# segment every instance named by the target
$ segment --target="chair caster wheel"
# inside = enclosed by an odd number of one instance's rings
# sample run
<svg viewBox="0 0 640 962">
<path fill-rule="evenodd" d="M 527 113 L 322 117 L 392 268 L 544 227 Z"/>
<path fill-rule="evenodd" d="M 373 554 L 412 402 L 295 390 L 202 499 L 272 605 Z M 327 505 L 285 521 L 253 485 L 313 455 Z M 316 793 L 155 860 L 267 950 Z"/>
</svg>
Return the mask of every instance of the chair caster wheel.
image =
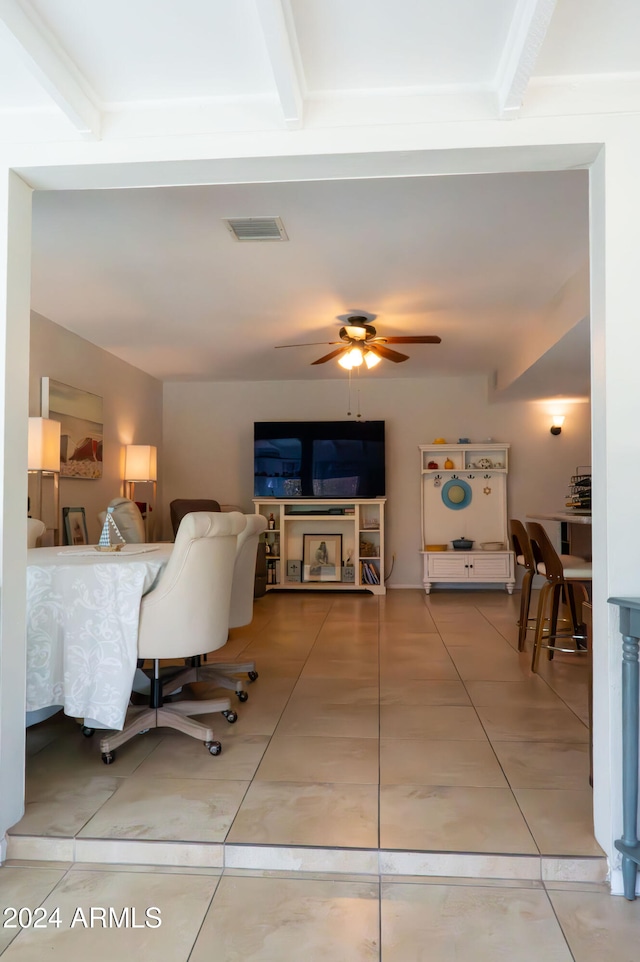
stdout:
<svg viewBox="0 0 640 962">
<path fill-rule="evenodd" d="M 222 749 L 221 743 L 217 741 L 203 743 L 211 755 L 218 755 L 221 753 Z"/>
<path fill-rule="evenodd" d="M 259 676 L 257 671 L 249 671 L 248 674 L 248 678 L 250 682 L 252 682 L 256 680 Z"/>
<path fill-rule="evenodd" d="M 238 715 L 232 710 L 228 710 L 222 712 L 227 721 L 231 724 L 236 722 Z"/>
<path fill-rule="evenodd" d="M 94 735 L 95 731 L 94 729 L 88 726 L 83 725 L 81 730 L 83 735 L 84 736 L 88 738 L 92 737 Z"/>
<path fill-rule="evenodd" d="M 248 699 L 248 693 L 243 690 L 239 690 L 241 691 L 236 691 L 236 694 L 240 702 L 246 702 Z"/>
<path fill-rule="evenodd" d="M 101 754 L 102 760 L 105 765 L 111 765 L 115 760 L 115 752 L 106 752 Z"/>
</svg>

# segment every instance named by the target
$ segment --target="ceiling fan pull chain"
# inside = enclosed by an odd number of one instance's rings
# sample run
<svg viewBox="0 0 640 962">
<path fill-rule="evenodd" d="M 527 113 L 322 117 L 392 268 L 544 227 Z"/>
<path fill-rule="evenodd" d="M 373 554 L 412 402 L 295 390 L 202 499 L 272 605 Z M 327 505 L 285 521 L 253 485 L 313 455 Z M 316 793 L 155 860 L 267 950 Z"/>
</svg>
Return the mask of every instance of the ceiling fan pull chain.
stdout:
<svg viewBox="0 0 640 962">
<path fill-rule="evenodd" d="M 356 369 L 357 371 L 358 380 L 357 389 L 357 407 L 358 409 L 356 417 L 361 419 L 360 402 L 360 386 L 359 382 L 360 376 L 360 366 Z"/>
<path fill-rule="evenodd" d="M 348 408 L 347 415 L 351 417 L 351 374 L 352 372 L 350 368 L 348 371 Z"/>
</svg>

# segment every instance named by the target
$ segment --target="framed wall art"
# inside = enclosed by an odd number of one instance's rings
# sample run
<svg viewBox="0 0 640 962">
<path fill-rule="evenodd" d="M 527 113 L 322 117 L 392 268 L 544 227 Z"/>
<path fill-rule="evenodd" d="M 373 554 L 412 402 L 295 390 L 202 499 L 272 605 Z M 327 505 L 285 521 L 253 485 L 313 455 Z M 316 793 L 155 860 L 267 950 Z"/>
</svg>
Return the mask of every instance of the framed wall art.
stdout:
<svg viewBox="0 0 640 962">
<path fill-rule="evenodd" d="M 101 397 L 65 384 L 48 377 L 43 377 L 41 387 L 41 416 L 59 421 L 61 425 L 60 478 L 97 479 L 102 478 L 103 455 L 103 401 Z"/>
<path fill-rule="evenodd" d="M 303 559 L 302 582 L 340 582 L 342 578 L 342 534 L 333 534 L 317 533 L 317 534 L 303 534 Z"/>
</svg>

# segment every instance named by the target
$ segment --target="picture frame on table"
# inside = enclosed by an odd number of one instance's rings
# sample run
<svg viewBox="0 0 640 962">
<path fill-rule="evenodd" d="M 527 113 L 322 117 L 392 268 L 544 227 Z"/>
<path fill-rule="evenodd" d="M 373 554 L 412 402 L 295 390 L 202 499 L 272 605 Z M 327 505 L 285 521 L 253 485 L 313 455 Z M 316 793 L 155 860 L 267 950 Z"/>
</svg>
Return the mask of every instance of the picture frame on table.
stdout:
<svg viewBox="0 0 640 962">
<path fill-rule="evenodd" d="M 303 534 L 303 553 L 302 582 L 340 582 L 342 578 L 342 534 L 329 534 L 321 532 L 320 533 L 308 534 Z"/>
<path fill-rule="evenodd" d="M 64 545 L 88 545 L 88 537 L 85 512 L 84 507 L 63 507 L 62 512 L 63 519 L 64 541 Z"/>
</svg>

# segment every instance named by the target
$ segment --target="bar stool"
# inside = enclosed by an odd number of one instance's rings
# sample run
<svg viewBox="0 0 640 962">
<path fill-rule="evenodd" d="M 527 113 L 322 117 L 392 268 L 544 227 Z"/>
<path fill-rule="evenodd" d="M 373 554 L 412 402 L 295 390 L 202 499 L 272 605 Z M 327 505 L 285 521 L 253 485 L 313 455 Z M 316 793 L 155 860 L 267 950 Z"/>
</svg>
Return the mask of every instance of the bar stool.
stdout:
<svg viewBox="0 0 640 962">
<path fill-rule="evenodd" d="M 524 567 L 525 571 L 522 582 L 519 619 L 517 623 L 519 629 L 518 638 L 518 651 L 524 651 L 527 632 L 530 627 L 535 627 L 535 623 L 530 625 L 529 613 L 533 579 L 536 572 L 536 566 L 529 537 L 523 523 L 516 519 L 510 519 L 509 526 L 511 544 L 515 555 L 517 565 Z"/>
<path fill-rule="evenodd" d="M 589 591 L 592 578 L 592 565 L 583 559 L 569 555 L 558 555 L 542 525 L 536 522 L 527 522 L 527 530 L 538 574 L 543 574 L 546 580 L 540 591 L 537 613 L 535 635 L 531 667 L 536 673 L 541 649 L 546 647 L 550 661 L 556 650 L 571 653 L 586 649 L 587 637 L 585 628 L 578 618 L 574 590 L 577 585 L 583 590 L 586 601 L 590 600 Z M 562 593 L 569 607 L 571 618 L 571 631 L 558 633 L 558 617 L 560 598 Z M 556 639 L 573 639 L 576 643 L 574 648 L 561 648 L 555 645 Z M 546 645 L 543 641 L 546 620 L 549 625 Z"/>
</svg>

